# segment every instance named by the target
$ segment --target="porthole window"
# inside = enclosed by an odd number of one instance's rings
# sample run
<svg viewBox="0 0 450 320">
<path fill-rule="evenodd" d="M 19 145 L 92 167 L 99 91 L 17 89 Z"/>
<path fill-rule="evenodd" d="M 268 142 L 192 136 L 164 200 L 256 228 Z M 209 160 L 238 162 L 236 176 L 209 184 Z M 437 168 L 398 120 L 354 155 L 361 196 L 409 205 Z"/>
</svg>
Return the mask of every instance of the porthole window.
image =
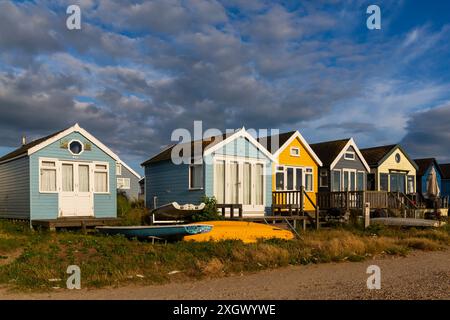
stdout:
<svg viewBox="0 0 450 320">
<path fill-rule="evenodd" d="M 78 155 L 82 153 L 83 151 L 83 147 L 82 143 L 76 140 L 75 140 L 71 142 L 70 143 L 68 147 L 70 152 L 74 155 Z"/>
<path fill-rule="evenodd" d="M 401 159 L 401 156 L 398 152 L 395 157 L 396 162 L 399 163 L 400 163 Z"/>
</svg>

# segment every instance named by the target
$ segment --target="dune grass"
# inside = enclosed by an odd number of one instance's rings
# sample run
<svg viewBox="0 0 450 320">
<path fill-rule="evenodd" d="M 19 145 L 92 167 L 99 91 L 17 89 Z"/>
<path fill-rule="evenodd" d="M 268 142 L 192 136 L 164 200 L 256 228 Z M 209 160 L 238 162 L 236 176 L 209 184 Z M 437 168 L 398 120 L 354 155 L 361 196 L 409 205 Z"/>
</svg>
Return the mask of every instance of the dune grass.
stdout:
<svg viewBox="0 0 450 320">
<path fill-rule="evenodd" d="M 69 265 L 78 265 L 81 269 L 82 286 L 90 288 L 123 285 L 132 283 L 157 284 L 209 277 L 218 277 L 292 265 L 347 261 L 360 261 L 376 255 L 405 255 L 412 250 L 440 250 L 450 245 L 450 228 L 446 227 L 438 230 L 396 229 L 381 227 L 373 227 L 366 230 L 351 228 L 340 228 L 307 232 L 303 234 L 303 239 L 290 241 L 271 240 L 250 244 L 245 244 L 239 241 L 205 242 L 206 243 L 181 242 L 165 244 L 154 244 L 126 239 L 120 236 L 109 237 L 92 234 L 85 235 L 77 232 L 62 232 L 30 231 L 26 224 L 4 221 L 0 221 L 0 280 L 0 284 L 16 289 L 49 290 L 54 287 L 64 287 L 67 277 L 66 270 Z M 8 263 L 1 263 L 2 259 Z"/>
</svg>

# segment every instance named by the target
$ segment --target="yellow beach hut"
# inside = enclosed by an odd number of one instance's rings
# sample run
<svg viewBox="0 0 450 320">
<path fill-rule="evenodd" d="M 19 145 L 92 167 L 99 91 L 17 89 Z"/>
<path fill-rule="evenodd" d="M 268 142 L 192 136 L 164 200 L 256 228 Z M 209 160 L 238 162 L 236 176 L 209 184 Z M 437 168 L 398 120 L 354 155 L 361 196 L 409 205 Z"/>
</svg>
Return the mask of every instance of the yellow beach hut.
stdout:
<svg viewBox="0 0 450 320">
<path fill-rule="evenodd" d="M 272 154 L 276 161 L 273 165 L 273 176 L 272 183 L 273 199 L 272 204 L 274 209 L 278 205 L 282 205 L 283 209 L 288 209 L 288 205 L 299 204 L 300 198 L 302 198 L 301 203 L 305 211 L 314 211 L 316 203 L 316 195 L 318 191 L 318 170 L 322 165 L 321 161 L 298 130 L 270 136 L 259 139 L 260 143 L 268 149 Z M 303 198 L 298 191 L 303 189 L 305 192 Z M 282 196 L 277 198 L 278 194 Z"/>
</svg>

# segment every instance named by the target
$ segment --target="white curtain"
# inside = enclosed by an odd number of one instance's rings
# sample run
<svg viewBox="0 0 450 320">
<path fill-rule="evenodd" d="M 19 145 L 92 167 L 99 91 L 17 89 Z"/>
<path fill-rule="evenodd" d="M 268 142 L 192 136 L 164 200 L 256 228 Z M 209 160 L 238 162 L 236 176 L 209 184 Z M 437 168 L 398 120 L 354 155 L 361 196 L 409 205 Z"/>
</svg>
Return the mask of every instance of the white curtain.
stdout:
<svg viewBox="0 0 450 320">
<path fill-rule="evenodd" d="M 239 182 L 238 175 L 238 163 L 236 162 L 232 162 L 227 165 L 228 171 L 227 175 L 229 176 L 228 182 L 227 203 L 232 204 L 237 204 L 239 200 L 238 193 L 239 193 L 238 182 Z"/>
<path fill-rule="evenodd" d="M 79 175 L 79 192 L 89 192 L 89 166 L 83 165 L 79 165 L 78 169 Z"/>
<path fill-rule="evenodd" d="M 67 192 L 72 192 L 74 191 L 73 184 L 73 165 L 63 164 L 62 167 L 62 191 Z"/>
<path fill-rule="evenodd" d="M 52 192 L 56 191 L 56 170 L 52 169 L 41 169 L 41 191 L 46 192 Z"/>
<path fill-rule="evenodd" d="M 263 194 L 264 190 L 263 186 L 264 182 L 263 169 L 264 169 L 263 165 L 259 164 L 256 164 L 255 167 L 255 205 L 263 205 Z"/>
<path fill-rule="evenodd" d="M 244 163 L 244 170 L 243 175 L 244 173 L 243 182 L 243 204 L 246 205 L 250 205 L 251 203 L 251 192 L 252 188 L 251 173 L 251 164 L 249 163 Z"/>
<path fill-rule="evenodd" d="M 224 195 L 225 191 L 225 165 L 224 161 L 219 161 L 215 163 L 215 180 L 214 178 L 215 184 L 214 188 L 215 192 L 215 197 L 217 201 L 218 204 L 223 204 L 225 203 L 225 199 Z"/>
<path fill-rule="evenodd" d="M 107 192 L 108 190 L 107 185 L 108 181 L 107 176 L 107 172 L 95 172 L 95 192 Z"/>
</svg>

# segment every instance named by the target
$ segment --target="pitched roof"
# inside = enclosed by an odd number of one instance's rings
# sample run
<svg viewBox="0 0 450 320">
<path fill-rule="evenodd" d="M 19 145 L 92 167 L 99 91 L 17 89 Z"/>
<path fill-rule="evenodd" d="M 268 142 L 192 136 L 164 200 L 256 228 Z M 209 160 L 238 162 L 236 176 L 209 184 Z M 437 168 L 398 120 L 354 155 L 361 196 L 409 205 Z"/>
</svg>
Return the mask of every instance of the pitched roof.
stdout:
<svg viewBox="0 0 450 320">
<path fill-rule="evenodd" d="M 57 132 L 41 138 L 35 140 L 22 146 L 0 158 L 0 162 L 4 162 L 8 160 L 14 159 L 14 158 L 27 155 L 28 150 L 51 138 L 57 135 L 66 130 L 67 130 L 67 128 L 65 129 Z"/>
<path fill-rule="evenodd" d="M 388 155 L 394 148 L 398 146 L 399 145 L 394 144 L 393 145 L 389 145 L 376 147 L 361 149 L 360 150 L 369 166 L 377 166 L 380 162 L 380 161 L 384 159 L 386 155 Z"/>
<path fill-rule="evenodd" d="M 194 146 L 201 142 L 201 149 L 202 153 L 208 148 L 224 140 L 233 134 L 234 133 L 228 133 L 211 137 L 205 138 L 202 140 L 198 140 L 187 142 L 182 144 L 190 144 L 192 158 L 194 155 Z M 141 166 L 144 166 L 149 164 L 167 160 L 170 160 L 173 148 L 180 144 L 173 144 L 151 158 L 142 163 Z"/>
<path fill-rule="evenodd" d="M 328 141 L 314 144 L 310 144 L 311 147 L 317 155 L 321 160 L 324 166 L 330 166 L 333 162 L 339 155 L 342 150 L 349 142 L 350 138 L 346 139 L 332 141 Z"/>
<path fill-rule="evenodd" d="M 440 167 L 437 162 L 435 158 L 426 158 L 422 159 L 414 159 L 414 161 L 418 166 L 417 176 L 423 176 L 431 165 L 434 163 L 436 169 L 442 174 L 441 168 Z"/>
<path fill-rule="evenodd" d="M 257 139 L 259 143 L 263 145 L 269 152 L 273 154 L 279 150 L 292 136 L 292 135 L 296 133 L 296 131 L 291 131 L 289 132 L 283 133 L 275 135 L 264 137 L 259 138 Z M 276 144 L 272 146 L 272 142 L 276 142 Z"/>
<path fill-rule="evenodd" d="M 442 177 L 445 179 L 450 179 L 450 163 L 448 164 L 441 164 L 440 167 L 442 173 Z"/>
</svg>

